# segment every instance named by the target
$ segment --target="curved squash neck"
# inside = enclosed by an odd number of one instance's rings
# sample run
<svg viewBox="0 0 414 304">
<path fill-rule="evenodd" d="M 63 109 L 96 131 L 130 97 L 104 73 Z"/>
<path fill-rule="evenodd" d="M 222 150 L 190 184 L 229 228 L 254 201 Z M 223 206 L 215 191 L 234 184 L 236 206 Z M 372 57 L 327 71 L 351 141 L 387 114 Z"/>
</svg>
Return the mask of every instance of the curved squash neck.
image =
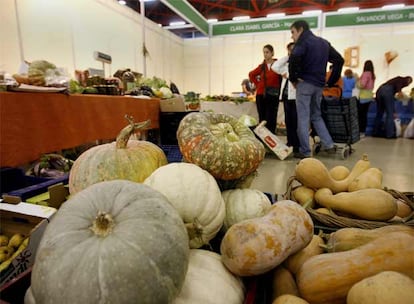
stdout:
<svg viewBox="0 0 414 304">
<path fill-rule="evenodd" d="M 142 122 L 135 123 L 132 116 L 125 115 L 125 118 L 128 120 L 130 124 L 123 128 L 118 135 L 116 139 L 116 148 L 119 149 L 125 149 L 127 146 L 128 141 L 132 134 L 139 130 L 140 130 L 144 129 L 150 125 L 151 121 L 147 120 Z"/>
</svg>

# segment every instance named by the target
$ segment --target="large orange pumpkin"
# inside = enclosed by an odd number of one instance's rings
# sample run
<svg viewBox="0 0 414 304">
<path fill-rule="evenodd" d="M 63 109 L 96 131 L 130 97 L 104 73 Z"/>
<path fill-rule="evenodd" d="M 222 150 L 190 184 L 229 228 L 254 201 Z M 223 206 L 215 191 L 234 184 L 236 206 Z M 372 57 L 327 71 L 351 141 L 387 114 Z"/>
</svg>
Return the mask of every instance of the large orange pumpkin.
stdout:
<svg viewBox="0 0 414 304">
<path fill-rule="evenodd" d="M 87 150 L 78 157 L 72 166 L 69 177 L 69 190 L 71 194 L 76 193 L 95 183 L 117 179 L 128 180 L 141 183 L 154 171 L 158 168 L 168 163 L 167 159 L 162 149 L 150 142 L 129 139 L 132 134 L 136 131 L 144 128 L 149 125 L 149 121 L 139 123 L 135 123 L 130 119 L 130 124 L 123 129 L 119 134 L 115 142 L 110 143 L 97 146 Z"/>
<path fill-rule="evenodd" d="M 180 123 L 177 132 L 177 138 L 180 149 L 183 156 L 186 161 L 197 165 L 206 170 L 217 179 L 226 180 L 235 180 L 253 173 L 258 167 L 264 158 L 265 154 L 265 150 L 263 145 L 255 136 L 251 130 L 232 116 L 224 114 L 218 114 L 206 112 L 200 113 L 192 113 L 185 116 Z"/>
</svg>

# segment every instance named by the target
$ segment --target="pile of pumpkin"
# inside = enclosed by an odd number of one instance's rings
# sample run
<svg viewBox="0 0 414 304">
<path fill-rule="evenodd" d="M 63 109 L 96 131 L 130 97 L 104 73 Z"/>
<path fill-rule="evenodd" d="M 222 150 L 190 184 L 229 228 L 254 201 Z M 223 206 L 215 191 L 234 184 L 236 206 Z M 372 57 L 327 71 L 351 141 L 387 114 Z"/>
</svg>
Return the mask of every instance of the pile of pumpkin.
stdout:
<svg viewBox="0 0 414 304">
<path fill-rule="evenodd" d="M 246 291 L 243 278 L 274 272 L 276 284 L 297 283 L 298 294 L 284 291 L 283 286 L 276 285 L 274 303 L 328 303 L 345 302 L 348 290 L 359 281 L 386 270 L 406 273 L 413 277 L 414 236 L 411 230 L 388 233 L 366 244 L 344 252 L 323 253 L 310 216 L 302 206 L 291 200 L 280 201 L 272 205 L 268 197 L 259 191 L 249 188 L 221 190 L 218 181 L 242 180 L 253 173 L 264 158 L 264 148 L 249 129 L 230 116 L 207 113 L 193 113 L 186 116 L 180 124 L 177 134 L 181 151 L 186 162 L 168 164 L 162 150 L 150 143 L 128 140 L 130 134 L 146 125 L 145 123 L 132 123 L 123 130 L 115 143 L 98 146 L 87 151 L 75 161 L 70 176 L 71 198 L 62 205 L 46 229 L 38 249 L 32 273 L 31 285 L 26 294 L 26 303 L 169 303 L 211 303 L 244 304 Z M 296 265 L 295 271 L 290 270 L 292 280 L 276 278 L 283 269 L 289 269 L 291 263 Z M 208 250 L 208 244 L 219 238 L 219 250 Z M 399 278 L 397 288 L 404 282 L 410 286 L 414 284 L 409 277 Z M 406 303 L 398 290 L 399 303 Z"/>
<path fill-rule="evenodd" d="M 313 158 L 307 158 L 300 161 L 296 166 L 294 175 L 294 179 L 298 181 L 299 185 L 294 188 L 289 197 L 296 201 L 306 208 L 311 208 L 318 213 L 348 218 L 358 220 L 364 220 L 384 222 L 398 222 L 402 223 L 413 215 L 413 210 L 407 203 L 395 198 L 383 188 L 382 181 L 383 178 L 381 169 L 371 166 L 368 156 L 365 153 L 362 158 L 356 162 L 351 171 L 346 167 L 339 165 L 329 170 L 320 160 Z"/>
</svg>

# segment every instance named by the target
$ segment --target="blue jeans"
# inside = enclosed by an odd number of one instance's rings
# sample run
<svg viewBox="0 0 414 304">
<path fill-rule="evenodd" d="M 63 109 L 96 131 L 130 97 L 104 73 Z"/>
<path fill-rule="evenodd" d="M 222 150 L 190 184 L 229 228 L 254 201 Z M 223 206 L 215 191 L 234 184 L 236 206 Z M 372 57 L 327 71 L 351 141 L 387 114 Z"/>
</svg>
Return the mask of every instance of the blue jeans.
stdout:
<svg viewBox="0 0 414 304">
<path fill-rule="evenodd" d="M 327 128 L 321 114 L 321 110 L 322 88 L 303 81 L 302 81 L 297 84 L 296 91 L 296 98 L 297 116 L 298 127 L 297 132 L 300 144 L 299 152 L 307 156 L 311 156 L 311 150 L 309 142 L 309 136 L 310 122 L 312 122 L 313 127 L 320 138 L 323 150 L 324 149 L 332 148 L 334 144 Z"/>
<path fill-rule="evenodd" d="M 377 105 L 377 109 L 374 126 L 373 135 L 376 136 L 382 136 L 383 134 L 381 130 L 382 124 L 382 119 L 384 112 L 386 116 L 385 121 L 385 138 L 392 138 L 396 136 L 395 129 L 394 116 L 393 118 L 394 112 L 394 106 L 395 100 L 394 95 L 395 93 L 392 85 L 384 85 L 377 91 L 376 95 Z"/>
</svg>

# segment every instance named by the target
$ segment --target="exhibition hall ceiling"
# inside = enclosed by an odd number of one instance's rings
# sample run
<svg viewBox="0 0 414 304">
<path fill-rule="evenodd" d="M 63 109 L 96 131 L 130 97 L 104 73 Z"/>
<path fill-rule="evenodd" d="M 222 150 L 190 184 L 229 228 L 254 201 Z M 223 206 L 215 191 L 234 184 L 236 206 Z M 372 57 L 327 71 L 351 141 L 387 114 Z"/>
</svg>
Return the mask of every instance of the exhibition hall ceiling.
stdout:
<svg viewBox="0 0 414 304">
<path fill-rule="evenodd" d="M 414 5 L 414 0 L 393 0 L 389 1 L 371 0 L 364 1 L 348 0 L 325 0 L 323 1 L 303 0 L 203 0 L 186 0 L 192 6 L 206 19 L 216 19 L 219 21 L 231 21 L 233 17 L 247 16 L 251 19 L 256 18 L 264 18 L 270 14 L 284 13 L 287 15 L 297 15 L 309 10 L 320 10 L 323 12 L 332 12 L 342 8 L 353 7 L 358 7 L 361 9 L 371 9 L 380 8 L 385 5 L 397 4 Z M 169 29 L 180 37 L 185 38 L 196 37 L 202 35 L 197 29 L 193 27 L 185 20 L 172 10 L 160 0 L 145 0 L 145 16 L 154 22 Z M 131 8 L 140 13 L 140 0 L 126 0 L 126 5 Z M 186 22 L 185 26 L 178 27 L 170 26 L 171 22 Z M 178 2 L 183 0 L 174 0 Z"/>
</svg>

